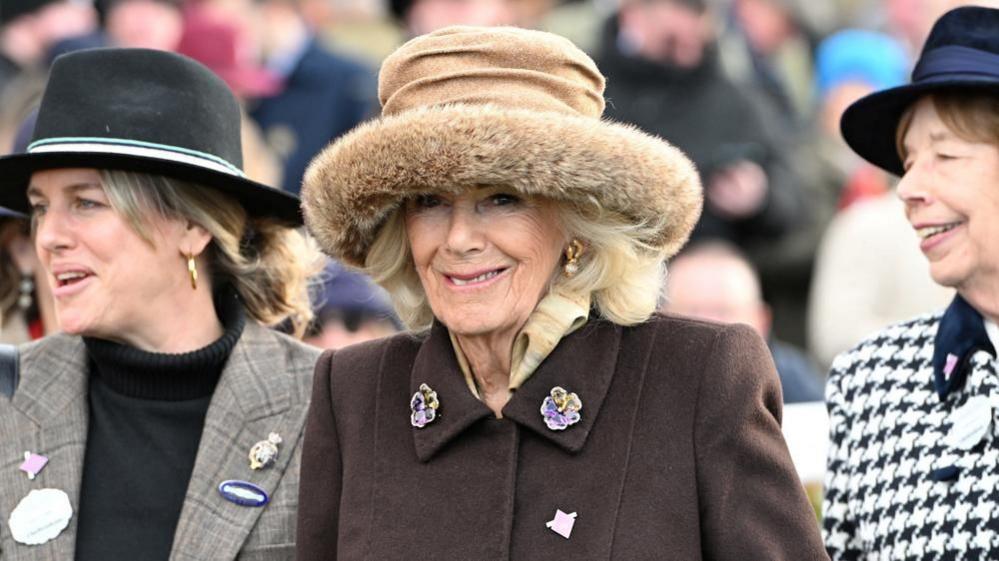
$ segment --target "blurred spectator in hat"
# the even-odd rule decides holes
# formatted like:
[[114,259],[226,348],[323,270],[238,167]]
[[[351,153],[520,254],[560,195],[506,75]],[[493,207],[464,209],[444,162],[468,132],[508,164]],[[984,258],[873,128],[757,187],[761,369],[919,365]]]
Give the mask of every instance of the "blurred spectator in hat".
[[733,246],[719,242],[705,242],[691,246],[669,262],[666,286],[667,296],[662,311],[723,323],[743,323],[751,326],[767,341],[780,378],[785,403],[823,400],[822,378],[809,358],[800,350],[771,336],[772,313],[763,299],[759,279],[751,263]]
[[99,0],[103,12],[105,32],[110,46],[144,48],[172,51],[176,50],[183,32],[183,21],[180,0]]
[[[239,11],[234,20],[247,22],[265,67],[280,79],[283,86],[276,94],[259,96],[248,105],[249,113],[262,129],[266,142],[280,159],[283,169],[282,188],[298,194],[305,168],[312,157],[329,143],[370,115],[375,105],[376,83],[374,73],[361,62],[334,52],[323,46],[303,16],[297,0],[228,1],[228,9]],[[212,4],[218,4],[217,0],[208,0]]]
[[823,29],[834,25],[834,15],[828,2],[813,2],[805,0],[732,0],[726,18],[726,28],[722,35],[722,55],[726,70],[737,82],[751,84],[760,89],[778,109],[778,113],[791,127],[800,128],[806,123],[814,108],[813,73],[812,66],[814,47]]
[[[56,329],[57,322],[50,288],[38,259],[31,236],[31,226],[27,216],[0,207],[0,343],[17,344],[40,338]],[[16,128],[11,154],[25,152],[37,115],[33,108],[41,89],[33,84],[14,84],[20,87],[20,99],[15,100],[11,90],[7,91],[0,121],[8,121],[15,115],[25,116]]]
[[[277,75],[257,63],[255,50],[245,29],[225,17],[221,12],[199,4],[193,4],[184,9],[183,32],[176,51],[202,63],[223,79],[244,107],[247,99],[276,95],[282,88],[281,80]],[[282,180],[282,170],[280,161],[265,141],[260,128],[244,111],[242,122],[242,144],[246,173],[248,177],[266,185],[280,185]]]
[[749,249],[763,282],[766,299],[775,311],[773,329],[781,338],[803,347],[809,344],[806,334],[809,312],[809,301],[817,248],[830,221],[840,207],[856,197],[878,195],[887,189],[886,175],[850,152],[838,135],[839,114],[860,92],[869,91],[873,84],[900,80],[907,64],[904,53],[889,38],[868,32],[855,31],[836,35],[820,45],[815,66],[818,73],[816,89],[823,97],[807,127],[797,133],[793,158],[803,180],[798,184],[808,204],[809,219],[791,235],[783,237],[775,243],[760,244]]
[[816,150],[824,165],[822,177],[835,186],[831,190],[843,192],[838,205],[845,208],[856,200],[869,196],[877,197],[889,190],[888,177],[886,173],[865,161],[850,150],[840,135],[839,124],[843,111],[855,101],[876,90],[889,88],[904,82],[910,62],[902,45],[888,35],[860,29],[846,29],[836,33],[821,42],[817,48],[815,66],[816,74],[815,83],[820,102],[815,122]]
[[306,343],[325,349],[338,349],[345,346],[390,335],[399,331],[401,326],[384,291],[363,274],[349,270],[334,261],[330,261],[321,274],[322,288],[314,306],[315,319],[305,338]]
[[146,48],[167,51],[176,51],[183,31],[183,21],[181,7],[181,0],[96,0],[96,6],[101,22],[101,27],[87,34],[74,37],[61,41],[53,47],[49,57],[49,62],[61,54],[84,49],[106,47]]
[[700,170],[705,190],[705,208],[693,238],[723,238],[744,248],[756,241],[771,241],[794,230],[807,214],[794,171],[790,170],[783,126],[770,105],[750,88],[739,88],[725,76],[719,63],[713,17],[703,0],[626,0],[618,14],[606,22],[598,64],[607,74],[608,118],[635,124],[648,132],[659,135],[688,154]]
[[97,17],[93,6],[89,0],[3,0],[0,10],[0,91],[20,72],[43,68],[49,60],[49,52],[55,44],[63,40],[92,33],[97,28]]

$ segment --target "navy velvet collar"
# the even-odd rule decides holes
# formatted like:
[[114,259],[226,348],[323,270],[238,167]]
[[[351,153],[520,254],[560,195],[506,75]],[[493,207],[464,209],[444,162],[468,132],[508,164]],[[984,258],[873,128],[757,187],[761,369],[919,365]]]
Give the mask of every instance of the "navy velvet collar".
[[968,364],[971,357],[977,350],[984,350],[996,357],[996,352],[987,334],[982,315],[957,294],[941,318],[935,340],[933,362],[935,388],[941,400],[962,387],[967,377]]

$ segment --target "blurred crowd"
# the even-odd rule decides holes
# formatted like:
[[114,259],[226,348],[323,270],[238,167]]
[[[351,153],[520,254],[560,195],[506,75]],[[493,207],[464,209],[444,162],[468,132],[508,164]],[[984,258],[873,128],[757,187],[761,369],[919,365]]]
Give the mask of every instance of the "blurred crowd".
[[[149,0],[0,0],[0,146],[23,151],[48,66],[59,53],[99,46],[142,47],[176,51],[201,61],[226,81],[244,105],[244,160],[250,178],[297,193],[308,161],[331,141],[378,112],[376,68],[383,57],[407,38],[453,24],[508,25],[542,29],[565,35],[591,54],[607,77],[607,118],[633,124],[678,146],[698,165],[705,191],[705,208],[688,251],[670,263],[664,309],[715,320],[747,322],[769,340],[789,401],[821,400],[821,379],[833,357],[882,325],[945,307],[952,293],[933,284],[888,175],[857,157],[839,137],[839,117],[847,105],[869,92],[904,83],[933,20],[962,2],[947,0],[401,0]],[[316,323],[308,339],[321,347],[336,347],[394,332],[401,327],[383,293],[370,281],[331,262],[316,285]],[[0,303],[3,340],[20,341],[41,336],[53,325],[43,283],[34,283],[35,263],[24,221],[0,215]]]

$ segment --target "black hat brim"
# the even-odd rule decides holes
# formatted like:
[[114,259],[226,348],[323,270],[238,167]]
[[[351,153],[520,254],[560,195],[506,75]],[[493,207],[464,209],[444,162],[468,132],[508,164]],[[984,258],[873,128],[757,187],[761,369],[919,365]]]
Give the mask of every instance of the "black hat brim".
[[999,91],[999,82],[995,78],[970,75],[964,76],[949,75],[945,80],[930,80],[897,87],[873,93],[857,101],[847,108],[841,119],[841,132],[848,145],[859,155],[871,163],[898,176],[904,175],[904,166],[897,151],[896,134],[899,123],[906,110],[921,97],[934,92],[953,90],[970,91]]
[[22,213],[30,213],[30,206],[26,194],[31,175],[38,171],[63,168],[91,168],[141,172],[166,176],[198,184],[205,187],[217,189],[238,201],[252,217],[270,218],[294,228],[303,225],[299,199],[294,195],[239,176],[216,171],[195,165],[149,157],[97,152],[48,152],[16,154],[0,158],[0,206]]

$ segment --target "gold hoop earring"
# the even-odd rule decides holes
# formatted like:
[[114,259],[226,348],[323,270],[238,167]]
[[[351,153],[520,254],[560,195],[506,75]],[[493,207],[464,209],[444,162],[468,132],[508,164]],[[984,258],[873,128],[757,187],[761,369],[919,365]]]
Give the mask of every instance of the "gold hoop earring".
[[193,290],[197,289],[198,274],[195,260],[194,255],[189,253],[187,256],[187,264],[191,282],[191,286]]
[[578,239],[573,239],[565,251],[566,262],[563,266],[564,273],[567,277],[571,277],[577,273],[579,269],[579,265],[578,261],[583,252],[584,248],[583,244]]

